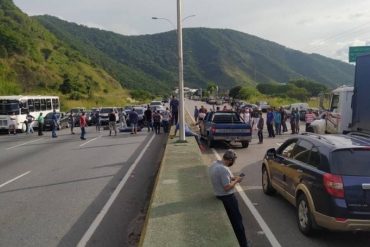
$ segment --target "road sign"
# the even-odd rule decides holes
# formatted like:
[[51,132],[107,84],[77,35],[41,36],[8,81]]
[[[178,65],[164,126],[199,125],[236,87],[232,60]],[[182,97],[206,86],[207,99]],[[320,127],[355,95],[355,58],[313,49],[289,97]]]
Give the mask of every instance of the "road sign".
[[357,46],[355,47],[349,47],[349,62],[356,62],[357,55],[358,56],[370,54],[370,46]]

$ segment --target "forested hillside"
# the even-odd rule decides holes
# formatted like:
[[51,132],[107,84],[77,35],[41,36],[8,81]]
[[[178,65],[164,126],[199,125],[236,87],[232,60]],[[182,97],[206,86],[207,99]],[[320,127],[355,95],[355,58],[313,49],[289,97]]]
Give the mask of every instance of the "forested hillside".
[[[252,85],[272,82],[285,83],[292,79],[303,78],[315,81],[333,87],[344,83],[349,84],[353,82],[354,66],[315,54],[306,54],[254,36],[231,30],[227,30],[200,28],[184,29],[184,47],[185,77],[186,85],[192,87],[205,87],[210,82],[215,82],[222,88],[229,88],[236,85]],[[176,86],[177,72],[176,34],[174,31],[160,34],[135,36],[124,36],[110,32],[71,23],[49,16],[39,16],[35,18],[59,38],[69,44],[113,75],[125,86],[132,88],[140,88],[158,92],[167,89],[171,86]]]
[[111,93],[119,98],[123,103],[127,93],[122,88],[118,81],[78,52],[57,38],[40,24],[38,21],[29,17],[23,13],[15,6],[11,0],[0,0],[0,95],[19,94],[56,94],[62,96],[63,99],[92,101],[99,104],[109,103],[105,96]]

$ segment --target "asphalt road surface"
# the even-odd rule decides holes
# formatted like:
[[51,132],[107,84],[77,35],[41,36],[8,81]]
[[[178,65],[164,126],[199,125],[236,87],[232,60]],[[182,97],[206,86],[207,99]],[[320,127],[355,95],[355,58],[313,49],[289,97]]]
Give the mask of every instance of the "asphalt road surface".
[[0,136],[0,246],[78,246],[133,246],[137,245],[154,181],[164,150],[166,139],[165,134],[155,135],[144,130],[135,135],[128,133],[120,133],[116,136],[108,136],[108,131],[96,132],[94,126],[87,129],[86,141],[79,140],[79,132],[72,136],[68,130],[58,131],[58,138],[51,138],[51,132],[45,132],[44,136],[20,134]]
[[[258,138],[254,130],[252,142],[247,149],[241,148],[240,144],[231,145],[231,146],[221,143],[212,149],[205,148],[204,154],[210,160],[220,159],[225,151],[229,148],[235,149],[238,157],[237,161],[231,169],[236,176],[242,172],[247,176],[241,181],[238,198],[244,221],[248,238],[252,241],[254,247],[280,246],[287,247],[343,247],[347,246],[366,247],[370,246],[370,233],[334,232],[323,230],[318,231],[316,235],[309,237],[304,236],[298,229],[296,218],[296,209],[277,193],[275,196],[268,196],[263,193],[261,183],[261,169],[262,159],[267,149],[272,148],[276,148],[292,135],[288,133],[272,138],[267,138],[268,135],[265,127],[264,140],[264,144],[258,144]],[[195,105],[199,106],[204,105],[208,110],[212,107],[204,102],[186,100],[186,109],[191,115]],[[300,129],[304,129],[304,122],[302,122]],[[287,128],[290,130],[289,123]]]

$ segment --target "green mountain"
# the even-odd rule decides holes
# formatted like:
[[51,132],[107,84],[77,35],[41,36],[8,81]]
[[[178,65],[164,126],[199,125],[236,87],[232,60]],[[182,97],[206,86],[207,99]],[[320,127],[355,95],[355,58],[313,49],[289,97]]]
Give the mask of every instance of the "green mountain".
[[[305,78],[333,87],[344,83],[349,84],[353,82],[354,66],[316,54],[306,54],[254,36],[231,30],[199,28],[184,29],[184,74],[186,86],[193,87],[204,87],[210,82],[215,82],[222,88],[230,88],[236,85],[252,85],[271,82],[285,83],[292,79]],[[177,39],[175,31],[153,35],[127,36],[71,23],[49,16],[39,16],[35,18],[59,38],[106,70],[125,87],[145,89],[157,93],[177,85]]]
[[[0,95],[19,94],[54,94],[59,95],[64,99],[68,100],[92,101],[97,104],[111,103],[105,97],[111,94],[121,98],[127,98],[127,93],[116,79],[99,67],[68,44],[60,40],[36,20],[27,16],[18,9],[11,0],[0,0]],[[81,103],[76,101],[76,104]]]

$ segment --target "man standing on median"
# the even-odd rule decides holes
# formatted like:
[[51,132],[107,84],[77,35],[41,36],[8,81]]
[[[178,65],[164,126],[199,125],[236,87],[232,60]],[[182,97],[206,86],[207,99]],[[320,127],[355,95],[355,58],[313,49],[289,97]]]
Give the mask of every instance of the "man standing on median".
[[238,176],[234,177],[231,172],[229,168],[233,165],[237,157],[235,151],[229,148],[224,154],[222,160],[218,160],[213,163],[209,169],[209,173],[213,187],[216,197],[222,201],[230,221],[239,243],[240,247],[248,247],[248,244],[243,223],[243,220],[238,206],[238,202],[234,194],[235,192],[235,186],[242,181],[242,177]]

